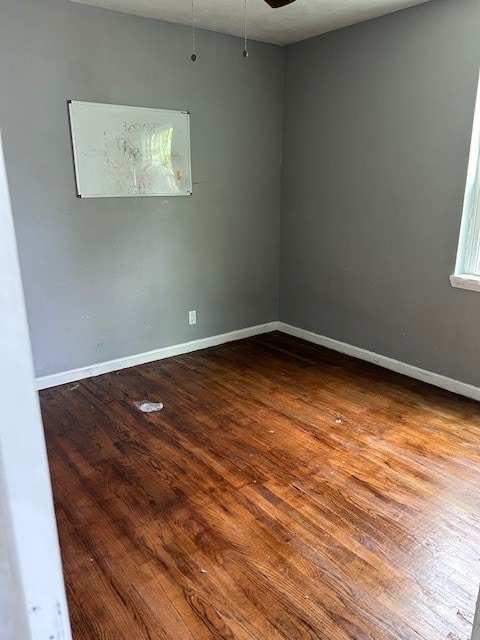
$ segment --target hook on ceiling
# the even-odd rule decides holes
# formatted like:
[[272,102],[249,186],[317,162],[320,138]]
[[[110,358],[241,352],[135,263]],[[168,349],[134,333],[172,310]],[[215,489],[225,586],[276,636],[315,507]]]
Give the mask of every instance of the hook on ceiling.
[[[192,49],[191,60],[195,62],[197,60],[196,45],[196,27],[195,4],[195,0],[191,0],[191,11],[192,33]],[[248,0],[244,0],[244,42],[243,57],[247,58],[249,54],[248,49],[247,22],[247,6]],[[280,8],[288,5],[294,2],[296,0],[264,0],[271,8]]]

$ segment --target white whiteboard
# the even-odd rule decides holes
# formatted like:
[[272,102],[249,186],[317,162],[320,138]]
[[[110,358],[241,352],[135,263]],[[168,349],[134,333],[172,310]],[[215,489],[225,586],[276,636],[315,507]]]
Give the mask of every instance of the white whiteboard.
[[68,101],[77,191],[78,197],[153,196],[170,196],[191,195],[192,191],[190,148],[190,117],[188,112],[76,101]]

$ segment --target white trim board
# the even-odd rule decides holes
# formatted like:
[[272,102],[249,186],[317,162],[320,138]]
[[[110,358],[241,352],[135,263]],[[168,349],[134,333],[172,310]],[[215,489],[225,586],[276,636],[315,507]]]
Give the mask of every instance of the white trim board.
[[2,610],[0,637],[4,640],[45,640],[49,638],[72,640],[70,626],[45,441],[40,409],[34,382],[34,370],[14,226],[2,148],[0,138],[0,251],[2,265],[0,271],[0,407],[2,418],[0,422],[0,437],[2,512],[0,519],[7,512],[7,523],[1,522],[3,547],[6,543],[6,552],[14,550],[10,565],[14,573],[12,584],[0,577],[3,588],[13,588],[8,603],[17,605],[9,608],[6,618]]
[[284,333],[356,358],[385,368],[393,371],[475,400],[480,400],[480,388],[475,386],[452,379],[417,367],[371,351],[299,328],[279,321],[278,330]]
[[245,328],[226,333],[165,347],[146,352],[99,363],[55,374],[35,378],[37,390],[53,387],[91,377],[171,357],[246,338],[277,330],[279,322],[272,322]]
[[99,363],[52,375],[40,377],[36,379],[37,390],[44,389],[119,370],[171,357],[278,330],[284,333],[382,367],[393,371],[475,400],[480,401],[480,388],[414,366],[374,352],[293,326],[286,323],[275,321],[230,332],[175,345]]

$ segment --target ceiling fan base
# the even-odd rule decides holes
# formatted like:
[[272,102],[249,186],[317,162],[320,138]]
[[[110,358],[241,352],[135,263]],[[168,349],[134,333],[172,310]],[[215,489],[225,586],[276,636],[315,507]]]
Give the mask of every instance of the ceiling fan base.
[[295,1],[296,0],[265,0],[266,3],[272,8],[280,8],[288,5]]

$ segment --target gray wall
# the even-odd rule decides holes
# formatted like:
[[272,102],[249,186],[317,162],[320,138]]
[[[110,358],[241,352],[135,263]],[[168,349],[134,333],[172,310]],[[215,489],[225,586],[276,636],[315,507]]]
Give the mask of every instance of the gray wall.
[[[241,40],[205,31],[198,32],[199,62],[191,63],[189,28],[116,14],[62,0],[2,0],[0,27],[0,113],[37,375],[45,375],[277,319],[278,313],[280,170],[282,135],[282,101],[284,96],[284,161],[282,203],[280,320],[474,384],[480,384],[478,322],[480,295],[451,288],[448,281],[455,259],[480,54],[480,6],[477,0],[437,0],[286,48],[285,91],[283,95],[283,51],[277,47],[252,43],[250,59],[243,60]],[[65,103],[68,98],[184,109],[192,111],[192,155],[195,186],[193,198],[76,200]],[[198,309],[198,325],[187,325],[187,310]]]
[[480,385],[480,294],[451,288],[448,279],[454,268],[480,59],[480,3],[476,0],[435,0],[413,8],[288,47],[286,55],[283,187],[282,196],[280,320],[470,383]]
[[[198,32],[198,62],[190,62],[191,34],[189,28],[109,12],[60,0],[2,0],[0,26],[0,117],[37,375],[44,375],[274,320],[278,313],[278,255],[283,74],[283,50],[277,47],[252,43],[248,60],[242,58],[242,40],[205,31]],[[192,198],[140,198],[77,200],[75,193],[66,104],[68,98],[191,110],[193,177],[197,183]],[[197,308],[197,326],[188,327],[187,311]]]

